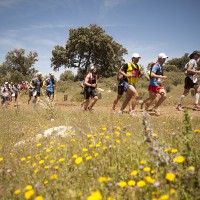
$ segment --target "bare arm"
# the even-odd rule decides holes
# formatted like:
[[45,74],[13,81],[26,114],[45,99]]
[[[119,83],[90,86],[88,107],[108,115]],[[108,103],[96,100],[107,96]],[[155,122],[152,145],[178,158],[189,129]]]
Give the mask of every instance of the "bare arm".
[[198,73],[199,75],[200,71],[198,71],[200,70],[196,71],[192,69],[194,67],[190,66],[187,68],[187,74],[194,74]]
[[151,72],[151,77],[153,78],[157,78],[166,79],[168,77],[166,76],[158,75],[153,72]]

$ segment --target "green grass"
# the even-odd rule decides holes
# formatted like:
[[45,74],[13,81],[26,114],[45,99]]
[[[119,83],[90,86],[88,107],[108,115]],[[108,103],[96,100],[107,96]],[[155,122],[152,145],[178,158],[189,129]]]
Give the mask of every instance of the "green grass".
[[[46,108],[39,106],[35,108],[31,106],[25,106],[27,96],[22,94],[19,107],[0,108],[1,115],[0,122],[1,127],[0,136],[0,199],[40,199],[51,200],[69,199],[79,200],[83,199],[94,200],[103,199],[107,200],[142,199],[197,199],[200,195],[200,167],[200,148],[198,144],[200,135],[199,117],[195,115],[191,119],[187,112],[178,118],[174,115],[157,117],[138,117],[132,118],[128,115],[113,115],[107,110],[98,109],[91,113],[82,111],[76,106],[72,107],[47,104]],[[57,92],[56,101],[63,104],[72,103],[79,105],[81,98],[79,84],[75,83],[73,90],[66,91],[69,96],[68,102],[63,102],[63,92]],[[96,106],[111,106],[116,94],[112,92],[107,92],[110,79],[98,85],[105,90]],[[57,136],[56,132],[50,136],[38,138],[38,134],[42,134],[45,130],[58,126],[73,126],[73,131],[66,131],[65,136]],[[178,93],[182,90],[182,85],[173,88],[168,95],[173,96],[165,102],[165,106],[175,105],[179,97]],[[185,103],[192,103],[192,98],[188,97]],[[20,141],[24,141],[24,144],[15,146]]]

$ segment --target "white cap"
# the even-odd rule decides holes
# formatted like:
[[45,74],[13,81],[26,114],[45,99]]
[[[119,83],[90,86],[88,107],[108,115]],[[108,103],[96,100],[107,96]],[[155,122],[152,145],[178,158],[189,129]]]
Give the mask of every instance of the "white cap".
[[49,75],[54,76],[54,72],[50,72]]
[[37,76],[42,76],[42,73],[41,72],[37,72]]
[[137,53],[133,53],[131,58],[134,58],[132,57],[137,58],[141,58],[139,54]]
[[5,84],[8,84],[8,82],[5,82]]
[[162,59],[167,58],[169,57],[164,53],[159,53],[158,58],[164,58]]

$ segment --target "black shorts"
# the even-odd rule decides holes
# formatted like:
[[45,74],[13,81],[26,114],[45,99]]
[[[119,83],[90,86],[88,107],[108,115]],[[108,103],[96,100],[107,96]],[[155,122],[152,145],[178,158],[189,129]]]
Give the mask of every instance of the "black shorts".
[[46,91],[47,96],[50,97],[51,95],[54,96],[54,92]]
[[31,91],[29,91],[29,97],[32,97],[33,96],[33,92]]
[[89,88],[84,88],[85,92],[84,96],[85,98],[86,99],[90,99],[88,98],[93,97],[97,96],[96,91],[95,93],[95,88],[93,88],[87,87]]
[[195,85],[198,85],[198,83],[194,83],[191,78],[187,77],[185,79],[185,83],[184,87],[185,89],[189,89],[194,88]]
[[118,87],[118,95],[123,95],[124,91],[124,86],[121,84],[119,84]]

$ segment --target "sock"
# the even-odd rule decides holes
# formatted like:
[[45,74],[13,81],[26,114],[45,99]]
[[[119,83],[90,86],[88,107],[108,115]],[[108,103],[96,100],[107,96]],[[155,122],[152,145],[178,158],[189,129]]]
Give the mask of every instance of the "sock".
[[199,93],[196,93],[195,96],[195,104],[198,105],[199,99]]
[[178,103],[179,104],[181,105],[185,97],[185,95],[181,95],[181,97]]

